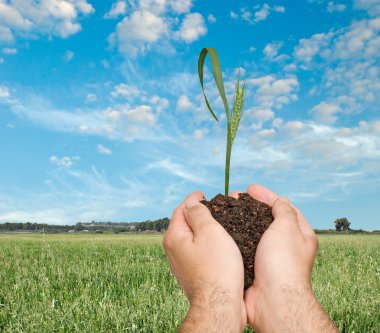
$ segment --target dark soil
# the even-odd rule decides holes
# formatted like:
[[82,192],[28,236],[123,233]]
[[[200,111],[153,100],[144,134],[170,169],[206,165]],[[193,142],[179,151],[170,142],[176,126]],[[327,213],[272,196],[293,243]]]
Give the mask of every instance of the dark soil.
[[240,193],[238,199],[231,197],[226,197],[219,194],[209,201],[203,200],[200,202],[208,207],[213,217],[221,224],[234,240],[238,246],[243,257],[244,269],[244,291],[253,284],[254,276],[254,261],[257,246],[262,236],[265,231],[273,221],[270,206],[253,198],[247,193]]

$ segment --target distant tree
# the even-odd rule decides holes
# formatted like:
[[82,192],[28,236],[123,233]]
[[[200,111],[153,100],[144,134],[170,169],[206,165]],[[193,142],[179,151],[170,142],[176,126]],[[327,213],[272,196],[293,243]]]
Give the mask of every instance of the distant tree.
[[340,232],[341,231],[347,231],[351,229],[349,228],[351,223],[349,222],[347,218],[339,218],[334,221],[335,225],[336,231]]

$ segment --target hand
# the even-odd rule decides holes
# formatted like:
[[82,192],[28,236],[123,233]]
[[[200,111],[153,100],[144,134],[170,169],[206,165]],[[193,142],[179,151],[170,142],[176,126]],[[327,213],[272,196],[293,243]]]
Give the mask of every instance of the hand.
[[165,250],[169,259],[171,270],[181,285],[190,303],[190,309],[181,327],[179,332],[242,332],[246,325],[246,312],[243,298],[244,276],[243,261],[239,250],[234,241],[224,229],[212,216],[208,209],[200,202],[204,197],[202,192],[198,191],[191,194],[176,208],[170,221],[169,227],[165,234],[163,242]]
[[273,222],[263,235],[258,245],[255,260],[255,279],[253,285],[246,291],[245,298],[248,322],[257,332],[289,331],[294,332],[337,332],[335,327],[314,296],[311,287],[311,272],[318,248],[318,240],[313,230],[300,211],[291,204],[288,199],[280,197],[271,191],[258,185],[250,185],[247,191],[251,196],[272,206]]

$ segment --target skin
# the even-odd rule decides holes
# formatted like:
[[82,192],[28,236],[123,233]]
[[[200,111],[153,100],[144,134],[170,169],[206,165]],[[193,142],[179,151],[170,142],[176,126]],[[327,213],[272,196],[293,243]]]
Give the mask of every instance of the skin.
[[[258,332],[338,332],[336,328],[313,294],[311,286],[311,273],[318,246],[318,240],[312,229],[300,211],[286,199],[259,185],[250,185],[247,190],[251,196],[271,206],[274,221],[264,234],[258,246],[255,259],[255,278],[254,283],[243,296],[244,276],[243,261],[239,250],[230,236],[211,215],[206,207],[199,202],[203,197],[203,193],[199,191],[190,194],[175,210],[164,238],[164,248],[168,256],[172,272],[182,287],[190,303],[190,308],[178,332],[242,332],[248,322]],[[233,191],[230,196],[237,197],[239,191]]]

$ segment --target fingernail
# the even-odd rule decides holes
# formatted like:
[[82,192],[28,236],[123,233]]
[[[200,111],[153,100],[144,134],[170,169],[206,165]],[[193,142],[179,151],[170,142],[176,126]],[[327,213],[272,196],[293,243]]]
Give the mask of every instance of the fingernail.
[[185,207],[187,208],[185,209],[189,209],[193,207],[198,204],[199,204],[199,201],[198,201],[194,199],[189,199],[186,203]]

